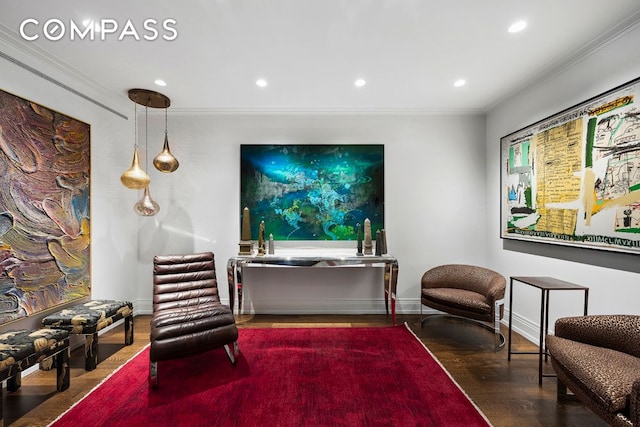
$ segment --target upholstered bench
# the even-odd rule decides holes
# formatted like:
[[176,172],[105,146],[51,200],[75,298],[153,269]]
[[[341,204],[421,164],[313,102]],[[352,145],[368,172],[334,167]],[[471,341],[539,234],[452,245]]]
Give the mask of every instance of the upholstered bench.
[[36,364],[52,358],[57,371],[57,391],[65,391],[70,386],[69,363],[69,332],[64,330],[50,329],[42,329],[38,330],[18,330],[8,331],[0,334],[0,426],[3,426],[2,383],[7,379],[7,391],[17,391],[21,385],[21,375],[22,371]]
[[69,307],[45,317],[42,321],[44,327],[63,329],[72,334],[85,335],[84,347],[85,353],[85,371],[95,370],[98,360],[98,331],[124,318],[125,334],[125,345],[133,344],[133,304],[127,301],[109,300],[92,300],[87,302]]

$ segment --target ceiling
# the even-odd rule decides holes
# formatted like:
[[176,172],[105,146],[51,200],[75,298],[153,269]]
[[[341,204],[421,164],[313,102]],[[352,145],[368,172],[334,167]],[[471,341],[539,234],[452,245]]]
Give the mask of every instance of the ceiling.
[[[127,89],[140,87],[160,91],[171,98],[172,109],[210,111],[382,111],[463,112],[486,111],[513,92],[534,83],[640,22],[640,0],[445,0],[191,0],[187,2],[164,0],[121,0],[99,1],[73,0],[0,0],[0,51],[9,46],[82,81],[110,95],[126,99]],[[119,27],[112,33],[96,33],[95,40],[70,39],[71,23],[81,24],[85,18],[113,20]],[[65,27],[64,37],[56,42],[48,39],[43,28],[50,18],[60,19]],[[158,37],[150,42],[142,37],[154,35],[142,27],[148,18],[157,20]],[[514,35],[506,30],[516,20],[527,20],[527,29]],[[164,20],[173,18],[176,23],[167,22],[177,33],[175,40],[163,40],[162,35],[172,39],[174,33],[161,27]],[[39,36],[31,42],[20,35],[20,25],[28,18],[36,19],[24,26],[27,37]],[[462,78],[468,82],[464,87],[453,87],[453,82]],[[153,83],[159,77],[168,83],[163,89]],[[261,77],[269,83],[262,89],[254,83]],[[366,79],[366,86],[355,87],[355,79]],[[129,19],[133,28],[123,34]],[[51,31],[52,39],[63,33]]]

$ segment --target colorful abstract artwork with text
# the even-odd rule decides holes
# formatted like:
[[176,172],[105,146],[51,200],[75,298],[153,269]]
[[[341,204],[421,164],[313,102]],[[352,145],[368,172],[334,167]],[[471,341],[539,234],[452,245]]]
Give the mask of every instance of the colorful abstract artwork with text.
[[246,206],[250,209],[252,236],[257,240],[260,221],[264,221],[266,237],[273,233],[274,240],[357,240],[357,223],[362,224],[367,217],[370,221],[373,233],[384,228],[384,145],[241,145],[241,204],[238,213]]
[[90,129],[89,125],[37,104],[0,90],[0,324],[31,315],[70,301],[90,295]]
[[502,138],[502,237],[633,253],[640,253],[640,104],[640,78]]

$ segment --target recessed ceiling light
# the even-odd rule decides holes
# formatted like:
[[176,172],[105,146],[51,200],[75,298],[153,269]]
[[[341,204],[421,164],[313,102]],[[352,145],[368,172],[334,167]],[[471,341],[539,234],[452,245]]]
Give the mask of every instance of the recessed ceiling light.
[[366,85],[366,81],[363,79],[357,79],[354,83],[355,86],[358,87],[362,87]]
[[509,33],[517,33],[525,29],[527,25],[528,24],[524,21],[518,21],[514,23],[508,28]]
[[161,86],[163,87],[167,85],[167,84],[164,80],[160,79],[158,79],[154,81],[155,84],[159,86]]
[[466,80],[462,79],[459,79],[455,81],[453,85],[455,87],[461,87],[465,85],[466,84]]
[[259,79],[256,81],[256,85],[262,88],[266,87],[267,85],[267,81],[263,79]]

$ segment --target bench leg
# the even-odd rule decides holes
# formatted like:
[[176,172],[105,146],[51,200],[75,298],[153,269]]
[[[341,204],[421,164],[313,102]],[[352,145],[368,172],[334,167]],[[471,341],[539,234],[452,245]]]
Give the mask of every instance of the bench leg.
[[90,371],[95,370],[97,365],[98,359],[98,333],[93,333],[95,334],[86,335],[85,340],[85,344],[84,348],[85,354],[85,370]]
[[133,344],[134,338],[134,328],[133,315],[129,316],[124,319],[125,339],[125,345],[129,345]]
[[16,373],[16,375],[7,379],[7,391],[12,391],[10,392],[17,391],[21,386],[21,371],[20,371]]
[[70,369],[69,365],[70,351],[69,347],[61,352],[54,356],[54,361],[56,368],[57,391],[63,391],[69,388],[70,384]]

